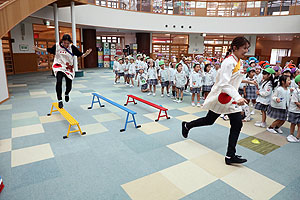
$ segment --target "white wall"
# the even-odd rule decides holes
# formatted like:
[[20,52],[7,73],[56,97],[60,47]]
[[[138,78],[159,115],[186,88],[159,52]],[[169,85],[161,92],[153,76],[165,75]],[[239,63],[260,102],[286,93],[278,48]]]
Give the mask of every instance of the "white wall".
[[195,34],[189,34],[189,46],[188,53],[191,54],[203,54],[204,52],[204,38],[201,34],[197,33]]
[[[84,5],[80,6],[76,6],[76,22],[77,24],[111,28],[125,29],[150,31],[161,32],[202,33],[239,34],[268,34],[291,33],[300,33],[300,26],[296,26],[300,21],[300,15],[282,16],[249,17],[207,17],[185,16],[166,15],[126,11],[91,5]],[[31,15],[36,17],[48,19],[53,19],[53,11],[52,7],[46,7]],[[70,22],[70,7],[59,8],[59,20],[65,22]],[[172,28],[174,24],[177,28]],[[165,25],[169,25],[166,29]],[[184,28],[180,28],[183,24]],[[190,25],[193,28],[189,28]]]
[[[11,31],[11,38],[15,40],[14,44],[13,42],[12,45],[12,49],[13,53],[35,53],[32,47],[34,44],[33,28],[32,23],[33,23],[31,18],[28,18],[23,21],[15,26]],[[28,51],[20,51],[19,45],[28,45]],[[25,32],[24,39],[23,41],[21,30],[21,26],[22,22],[25,26]]]
[[7,78],[5,68],[3,52],[2,47],[2,41],[0,38],[0,102],[1,102],[6,99],[9,98],[9,95],[7,83]]

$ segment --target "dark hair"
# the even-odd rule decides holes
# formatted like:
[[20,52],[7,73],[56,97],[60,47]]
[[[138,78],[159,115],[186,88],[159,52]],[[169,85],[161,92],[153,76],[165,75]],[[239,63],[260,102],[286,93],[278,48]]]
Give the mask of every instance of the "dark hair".
[[68,34],[64,34],[60,42],[67,41],[69,41],[70,43],[74,43],[73,42],[70,35]]
[[286,83],[287,79],[287,78],[291,78],[289,76],[283,75],[281,77],[280,75],[279,82],[280,86],[283,86],[282,82],[283,84],[283,82]]
[[212,65],[209,63],[207,64],[206,64],[204,68],[204,72],[207,72],[207,67]]
[[230,46],[230,47],[227,52],[225,58],[227,58],[230,54],[231,53],[234,51],[234,46],[238,49],[246,44],[249,44],[250,46],[250,42],[245,37],[241,36],[239,37],[234,38]]
[[262,86],[263,87],[268,83],[270,82],[272,87],[272,90],[274,90],[274,89],[277,85],[277,83],[275,83],[273,74],[269,74],[268,72],[264,71],[262,73],[263,75],[268,74],[270,75],[268,79],[263,81]]
[[193,67],[194,69],[197,65],[201,66],[200,65],[199,63],[195,63]]

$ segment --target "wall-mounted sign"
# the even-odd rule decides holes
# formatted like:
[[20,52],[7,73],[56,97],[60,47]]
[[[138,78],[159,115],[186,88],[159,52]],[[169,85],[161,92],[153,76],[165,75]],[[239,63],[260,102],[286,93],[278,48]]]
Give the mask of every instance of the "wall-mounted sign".
[[19,46],[19,50],[22,51],[29,51],[29,45],[24,44],[20,44]]

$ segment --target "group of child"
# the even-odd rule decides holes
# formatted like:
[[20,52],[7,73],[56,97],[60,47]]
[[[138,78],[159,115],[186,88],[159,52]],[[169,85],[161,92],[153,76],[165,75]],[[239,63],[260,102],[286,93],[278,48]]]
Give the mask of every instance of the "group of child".
[[[244,119],[243,121],[247,122],[251,120],[251,115],[255,114],[255,109],[261,111],[262,115],[262,120],[255,123],[255,126],[265,128],[272,133],[282,133],[281,127],[287,119],[291,124],[291,134],[286,138],[290,142],[300,142],[300,75],[300,70],[290,61],[282,70],[280,61],[276,61],[276,66],[272,66],[266,61],[259,61],[254,57],[250,57],[247,61],[243,62],[243,66],[246,73],[239,89],[240,95],[247,99],[249,104],[242,106]],[[206,98],[214,84],[217,72],[220,68],[222,59],[210,58],[206,59],[200,55],[196,56],[192,59],[191,57],[184,57],[178,62],[176,58],[172,57],[170,61],[163,59],[162,54],[158,54],[157,59],[154,60],[147,56],[138,53],[135,60],[132,56],[124,58],[116,56],[113,68],[116,75],[114,84],[118,84],[120,77],[124,77],[124,83],[133,88],[136,80],[138,88],[140,86],[142,92],[148,92],[148,95],[156,96],[156,86],[161,84],[161,97],[167,96],[173,98],[173,102],[181,103],[183,100],[183,91],[191,93],[191,105],[200,107],[201,92],[204,100]],[[267,115],[275,120],[268,128],[266,122]],[[293,136],[296,124],[298,128],[297,137]],[[252,103],[254,108],[250,113],[250,103]],[[220,115],[227,121],[227,115]]]

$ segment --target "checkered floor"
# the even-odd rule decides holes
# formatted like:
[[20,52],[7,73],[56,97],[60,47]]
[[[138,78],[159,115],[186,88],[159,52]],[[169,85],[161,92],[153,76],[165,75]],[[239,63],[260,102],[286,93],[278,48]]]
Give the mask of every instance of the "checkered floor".
[[[180,136],[181,120],[192,120],[206,115],[206,110],[190,106],[190,94],[185,94],[183,103],[175,103],[168,97],[160,97],[160,87],[157,88],[156,97],[144,95],[137,87],[130,88],[122,84],[113,85],[113,74],[111,70],[101,69],[85,69],[85,76],[74,80],[70,103],[65,103],[65,108],[80,124],[82,130],[88,133],[84,137],[76,133],[71,134],[69,139],[61,139],[67,133],[68,123],[58,112],[48,117],[51,107],[51,103],[56,101],[55,86],[55,78],[48,72],[32,73],[8,77],[11,99],[0,106],[0,174],[6,187],[0,195],[0,200],[64,199],[113,199],[117,200],[132,199],[144,200],[193,199],[300,199],[300,176],[297,168],[300,164],[300,144],[288,144],[285,138],[289,133],[289,123],[284,124],[283,135],[268,134],[264,129],[253,126],[261,117],[258,112],[253,116],[253,120],[244,124],[237,149],[237,153],[247,158],[248,162],[242,166],[225,166],[224,160],[230,123],[219,118],[214,126],[192,129],[189,138],[185,140]],[[136,120],[142,127],[138,129],[134,128],[133,124],[129,124],[125,132],[119,132],[124,126],[126,115],[124,111],[104,102],[105,107],[100,109],[98,105],[88,111],[92,98],[91,92],[96,92],[122,105],[126,102],[127,94],[132,94],[167,108],[171,119],[162,119],[158,122],[153,121],[157,118],[158,110],[142,103],[128,105],[128,108],[137,112]],[[253,140],[258,140],[259,144],[252,143]]]

